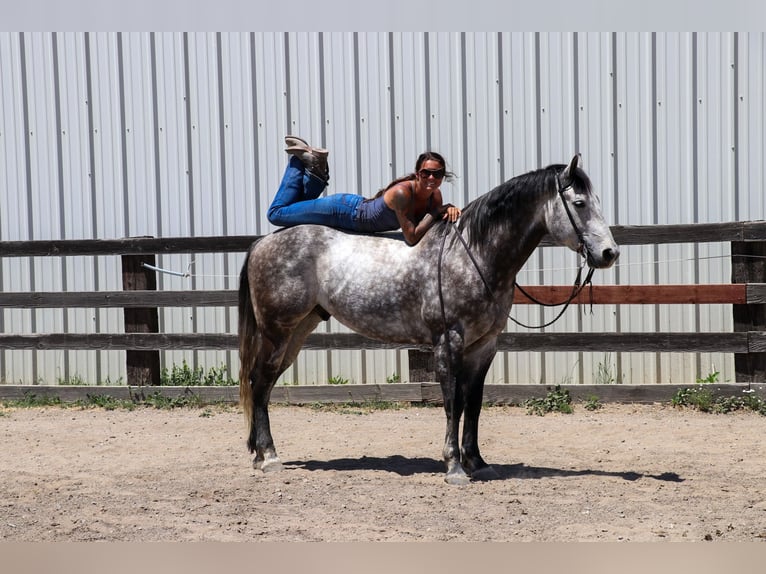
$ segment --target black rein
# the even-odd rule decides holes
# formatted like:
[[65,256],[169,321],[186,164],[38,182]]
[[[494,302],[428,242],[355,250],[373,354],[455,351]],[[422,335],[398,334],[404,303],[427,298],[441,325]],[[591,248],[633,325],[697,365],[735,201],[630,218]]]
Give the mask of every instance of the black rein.
[[[543,329],[555,323],[564,313],[572,302],[588,284],[592,286],[592,276],[595,270],[591,266],[584,281],[582,281],[582,271],[587,259],[587,252],[584,256],[583,264],[579,267],[570,296],[564,301],[557,303],[546,303],[540,301],[525,291],[518,283],[514,281],[514,288],[518,288],[521,293],[538,305],[552,307],[564,305],[560,312],[550,321],[542,325],[533,326],[522,323],[509,315],[509,319],[521,327],[532,329]],[[441,286],[441,267],[444,245],[450,228],[454,228],[458,238],[464,247],[492,300],[499,306],[496,298],[491,288],[483,275],[475,258],[459,230],[449,221],[447,227],[443,235],[439,253],[438,268],[439,297],[446,335],[446,316]],[[556,175],[557,192],[561,199],[568,217],[577,235],[581,246],[578,252],[587,251],[582,232],[576,223],[569,207],[564,197],[564,189],[561,183],[558,172]]]

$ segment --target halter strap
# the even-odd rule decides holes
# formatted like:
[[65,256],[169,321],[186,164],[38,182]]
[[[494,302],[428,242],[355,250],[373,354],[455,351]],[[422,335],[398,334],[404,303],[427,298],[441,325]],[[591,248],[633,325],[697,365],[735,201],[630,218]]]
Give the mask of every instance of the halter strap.
[[586,257],[588,253],[583,234],[575,221],[567,201],[564,196],[564,188],[562,185],[558,171],[556,171],[555,176],[557,187],[557,192],[563,204],[565,211],[576,234],[580,243],[580,248],[578,252],[584,251]]

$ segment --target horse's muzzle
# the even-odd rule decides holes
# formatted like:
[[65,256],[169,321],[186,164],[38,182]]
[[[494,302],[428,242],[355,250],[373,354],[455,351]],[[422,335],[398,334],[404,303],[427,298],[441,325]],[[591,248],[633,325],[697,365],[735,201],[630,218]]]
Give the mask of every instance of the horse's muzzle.
[[589,267],[600,268],[607,268],[612,266],[619,257],[620,253],[619,248],[615,246],[616,247],[603,249],[596,257],[590,250],[584,249],[587,259]]

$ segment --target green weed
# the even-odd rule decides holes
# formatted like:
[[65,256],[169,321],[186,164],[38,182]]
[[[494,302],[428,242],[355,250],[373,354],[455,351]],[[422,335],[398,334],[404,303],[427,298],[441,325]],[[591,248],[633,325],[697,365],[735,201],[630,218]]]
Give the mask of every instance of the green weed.
[[583,406],[586,410],[591,411],[595,411],[603,408],[603,405],[598,397],[594,395],[590,395],[585,401]]
[[315,402],[308,406],[313,410],[323,412],[331,412],[341,414],[354,414],[359,415],[384,410],[399,410],[408,406],[408,403],[404,403],[392,401],[374,400],[375,399],[358,402],[326,403]]
[[137,405],[134,401],[130,400],[120,399],[107,395],[94,395],[88,394],[86,400],[76,401],[74,404],[83,408],[92,407],[102,408],[109,411],[118,409],[131,411],[135,409]]
[[188,393],[175,397],[168,397],[158,392],[144,397],[140,400],[140,404],[158,409],[168,410],[177,408],[188,407],[199,407],[204,404],[199,396],[192,393]]
[[185,359],[181,366],[173,365],[171,369],[163,368],[160,375],[160,386],[229,386],[238,384],[238,382],[233,380],[229,375],[226,367],[222,365],[217,368],[212,366],[206,373],[203,367],[190,368]]
[[22,399],[4,401],[4,406],[9,407],[29,408],[34,407],[59,406],[63,406],[64,404],[58,396],[38,395],[32,392],[26,392]]
[[[693,387],[685,388],[678,391],[671,400],[672,407],[681,408],[690,408],[705,412],[720,414],[725,414],[737,411],[750,410],[766,416],[766,401],[753,393],[748,393],[741,396],[732,396],[726,397],[716,396],[712,389],[708,388],[703,382]],[[717,377],[718,373],[712,373]]]
[[711,384],[719,382],[719,374],[718,370],[713,372],[709,373],[707,377],[703,378],[697,378],[696,381],[697,384]]
[[528,415],[534,414],[542,416],[550,412],[558,412],[568,414],[573,412],[571,395],[567,389],[562,389],[558,384],[553,390],[549,391],[545,397],[539,398],[527,399],[522,405],[526,407]]
[[598,362],[595,383],[598,384],[613,384],[616,380],[612,369],[612,365],[610,359],[610,354],[606,354],[603,362]]

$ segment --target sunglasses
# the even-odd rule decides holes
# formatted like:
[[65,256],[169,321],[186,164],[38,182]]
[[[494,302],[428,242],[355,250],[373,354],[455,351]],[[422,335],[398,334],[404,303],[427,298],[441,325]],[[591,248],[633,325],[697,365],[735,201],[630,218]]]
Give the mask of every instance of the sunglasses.
[[421,169],[418,173],[419,176],[426,179],[432,176],[438,179],[442,179],[445,175],[446,172],[445,169],[432,170],[428,169]]

